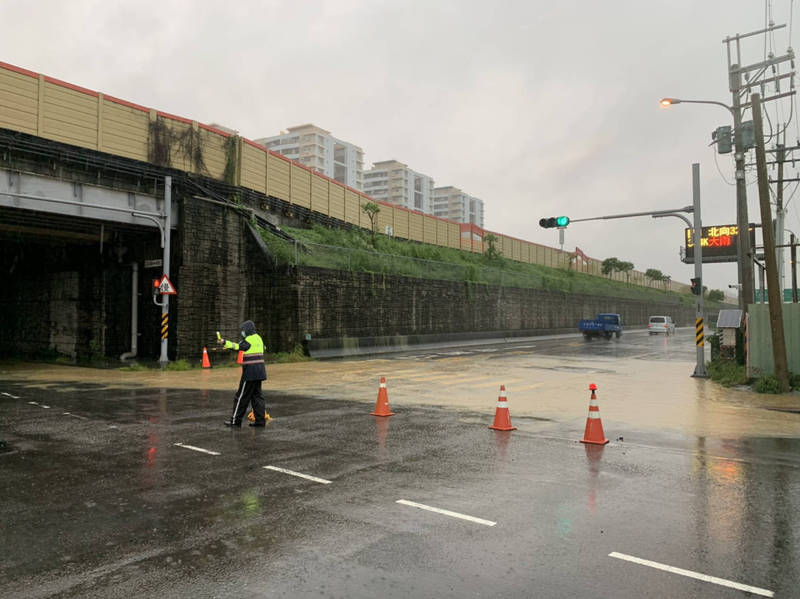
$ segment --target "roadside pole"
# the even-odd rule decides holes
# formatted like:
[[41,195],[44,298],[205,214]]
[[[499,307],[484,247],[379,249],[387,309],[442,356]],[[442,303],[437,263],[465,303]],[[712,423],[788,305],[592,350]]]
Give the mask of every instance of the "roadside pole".
[[700,201],[700,167],[699,163],[692,164],[693,212],[694,269],[695,277],[699,281],[696,303],[696,365],[693,377],[702,378],[708,377],[705,365],[704,344],[704,308],[702,266],[702,247],[701,243],[702,233],[702,227]]
[[[171,216],[171,190],[172,180],[171,176],[165,176],[164,208],[165,224],[163,255],[163,273],[169,277],[170,263]],[[162,295],[162,299],[161,342],[159,363],[163,366],[168,363],[168,353],[169,307],[169,295]]]
[[782,393],[790,390],[782,310],[783,294],[778,278],[778,271],[772,219],[768,176],[764,143],[761,107],[761,98],[759,93],[753,93],[751,97],[756,147],[757,176],[761,215],[766,270],[773,355],[775,374]]

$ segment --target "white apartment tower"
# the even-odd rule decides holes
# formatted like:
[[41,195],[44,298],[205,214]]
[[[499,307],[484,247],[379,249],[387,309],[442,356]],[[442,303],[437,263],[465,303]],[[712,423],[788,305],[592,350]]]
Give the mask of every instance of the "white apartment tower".
[[395,160],[388,160],[374,163],[372,169],[365,172],[363,191],[373,198],[411,209],[431,214],[433,213],[433,198],[434,182],[432,178],[411,169],[405,164]]
[[484,227],[484,208],[483,201],[467,194],[457,188],[450,186],[434,188],[433,212],[435,216],[449,219],[462,223],[474,224],[482,228]]
[[279,135],[257,139],[255,141],[273,151],[281,154],[337,181],[358,190],[363,190],[363,152],[360,147],[333,137],[330,132],[311,124],[307,124],[288,128]]

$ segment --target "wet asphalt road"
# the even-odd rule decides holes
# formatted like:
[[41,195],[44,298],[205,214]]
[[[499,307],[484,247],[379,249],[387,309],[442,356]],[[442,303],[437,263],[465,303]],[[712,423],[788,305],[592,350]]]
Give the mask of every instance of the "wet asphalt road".
[[[0,374],[0,434],[15,452],[0,456],[0,597],[699,597],[800,597],[800,415],[787,412],[781,417],[797,420],[797,435],[701,436],[627,427],[621,440],[608,430],[609,446],[579,444],[586,418],[513,416],[516,432],[489,431],[486,412],[430,405],[392,406],[396,416],[376,419],[365,402],[326,398],[324,393],[268,393],[268,407],[275,420],[264,430],[223,428],[233,391],[108,386],[52,380],[43,389]],[[403,356],[427,362],[493,354],[493,369],[529,351],[551,356],[582,356],[585,361],[643,357],[655,361],[685,360],[692,339],[656,339],[637,333],[609,342],[562,338],[503,346],[427,350]],[[610,556],[614,552],[724,580],[708,582]],[[303,479],[266,466],[320,478]],[[404,502],[446,510],[446,515]],[[726,582],[753,586],[749,593]]]

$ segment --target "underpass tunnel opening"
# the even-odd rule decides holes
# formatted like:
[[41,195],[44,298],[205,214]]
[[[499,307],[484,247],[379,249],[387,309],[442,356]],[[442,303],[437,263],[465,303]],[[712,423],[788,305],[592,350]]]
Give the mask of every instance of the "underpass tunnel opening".
[[[137,264],[138,292],[136,298],[137,321],[136,359],[157,360],[160,352],[161,308],[153,304],[152,281],[162,275],[162,253],[160,232],[157,228],[3,207],[0,211],[0,272],[4,281],[0,288],[0,356],[8,358],[118,365],[123,354],[131,352],[132,340],[133,263]],[[170,304],[171,329],[176,319],[176,305]]]

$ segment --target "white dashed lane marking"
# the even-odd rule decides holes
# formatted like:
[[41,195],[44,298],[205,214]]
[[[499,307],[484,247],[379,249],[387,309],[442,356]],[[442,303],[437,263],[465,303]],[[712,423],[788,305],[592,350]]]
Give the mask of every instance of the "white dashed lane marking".
[[194,446],[181,443],[174,443],[174,445],[180,447],[207,454],[216,456],[221,455],[221,453],[209,450]]
[[650,567],[672,573],[723,586],[766,597],[774,597],[774,592],[764,589],[743,584],[683,569],[670,566],[656,562],[616,552],[612,552],[608,556],[615,558]]
[[0,393],[4,396],[9,397],[13,399],[19,399],[22,397],[16,396],[6,392],[5,392]]
[[320,478],[286,469],[278,467],[272,466],[264,466],[264,469],[266,469],[309,480],[323,484],[331,484],[332,481]]
[[396,501],[396,503],[448,516],[461,519],[488,526],[495,526],[497,523],[493,521],[483,519],[463,514],[410,501],[402,499]]

